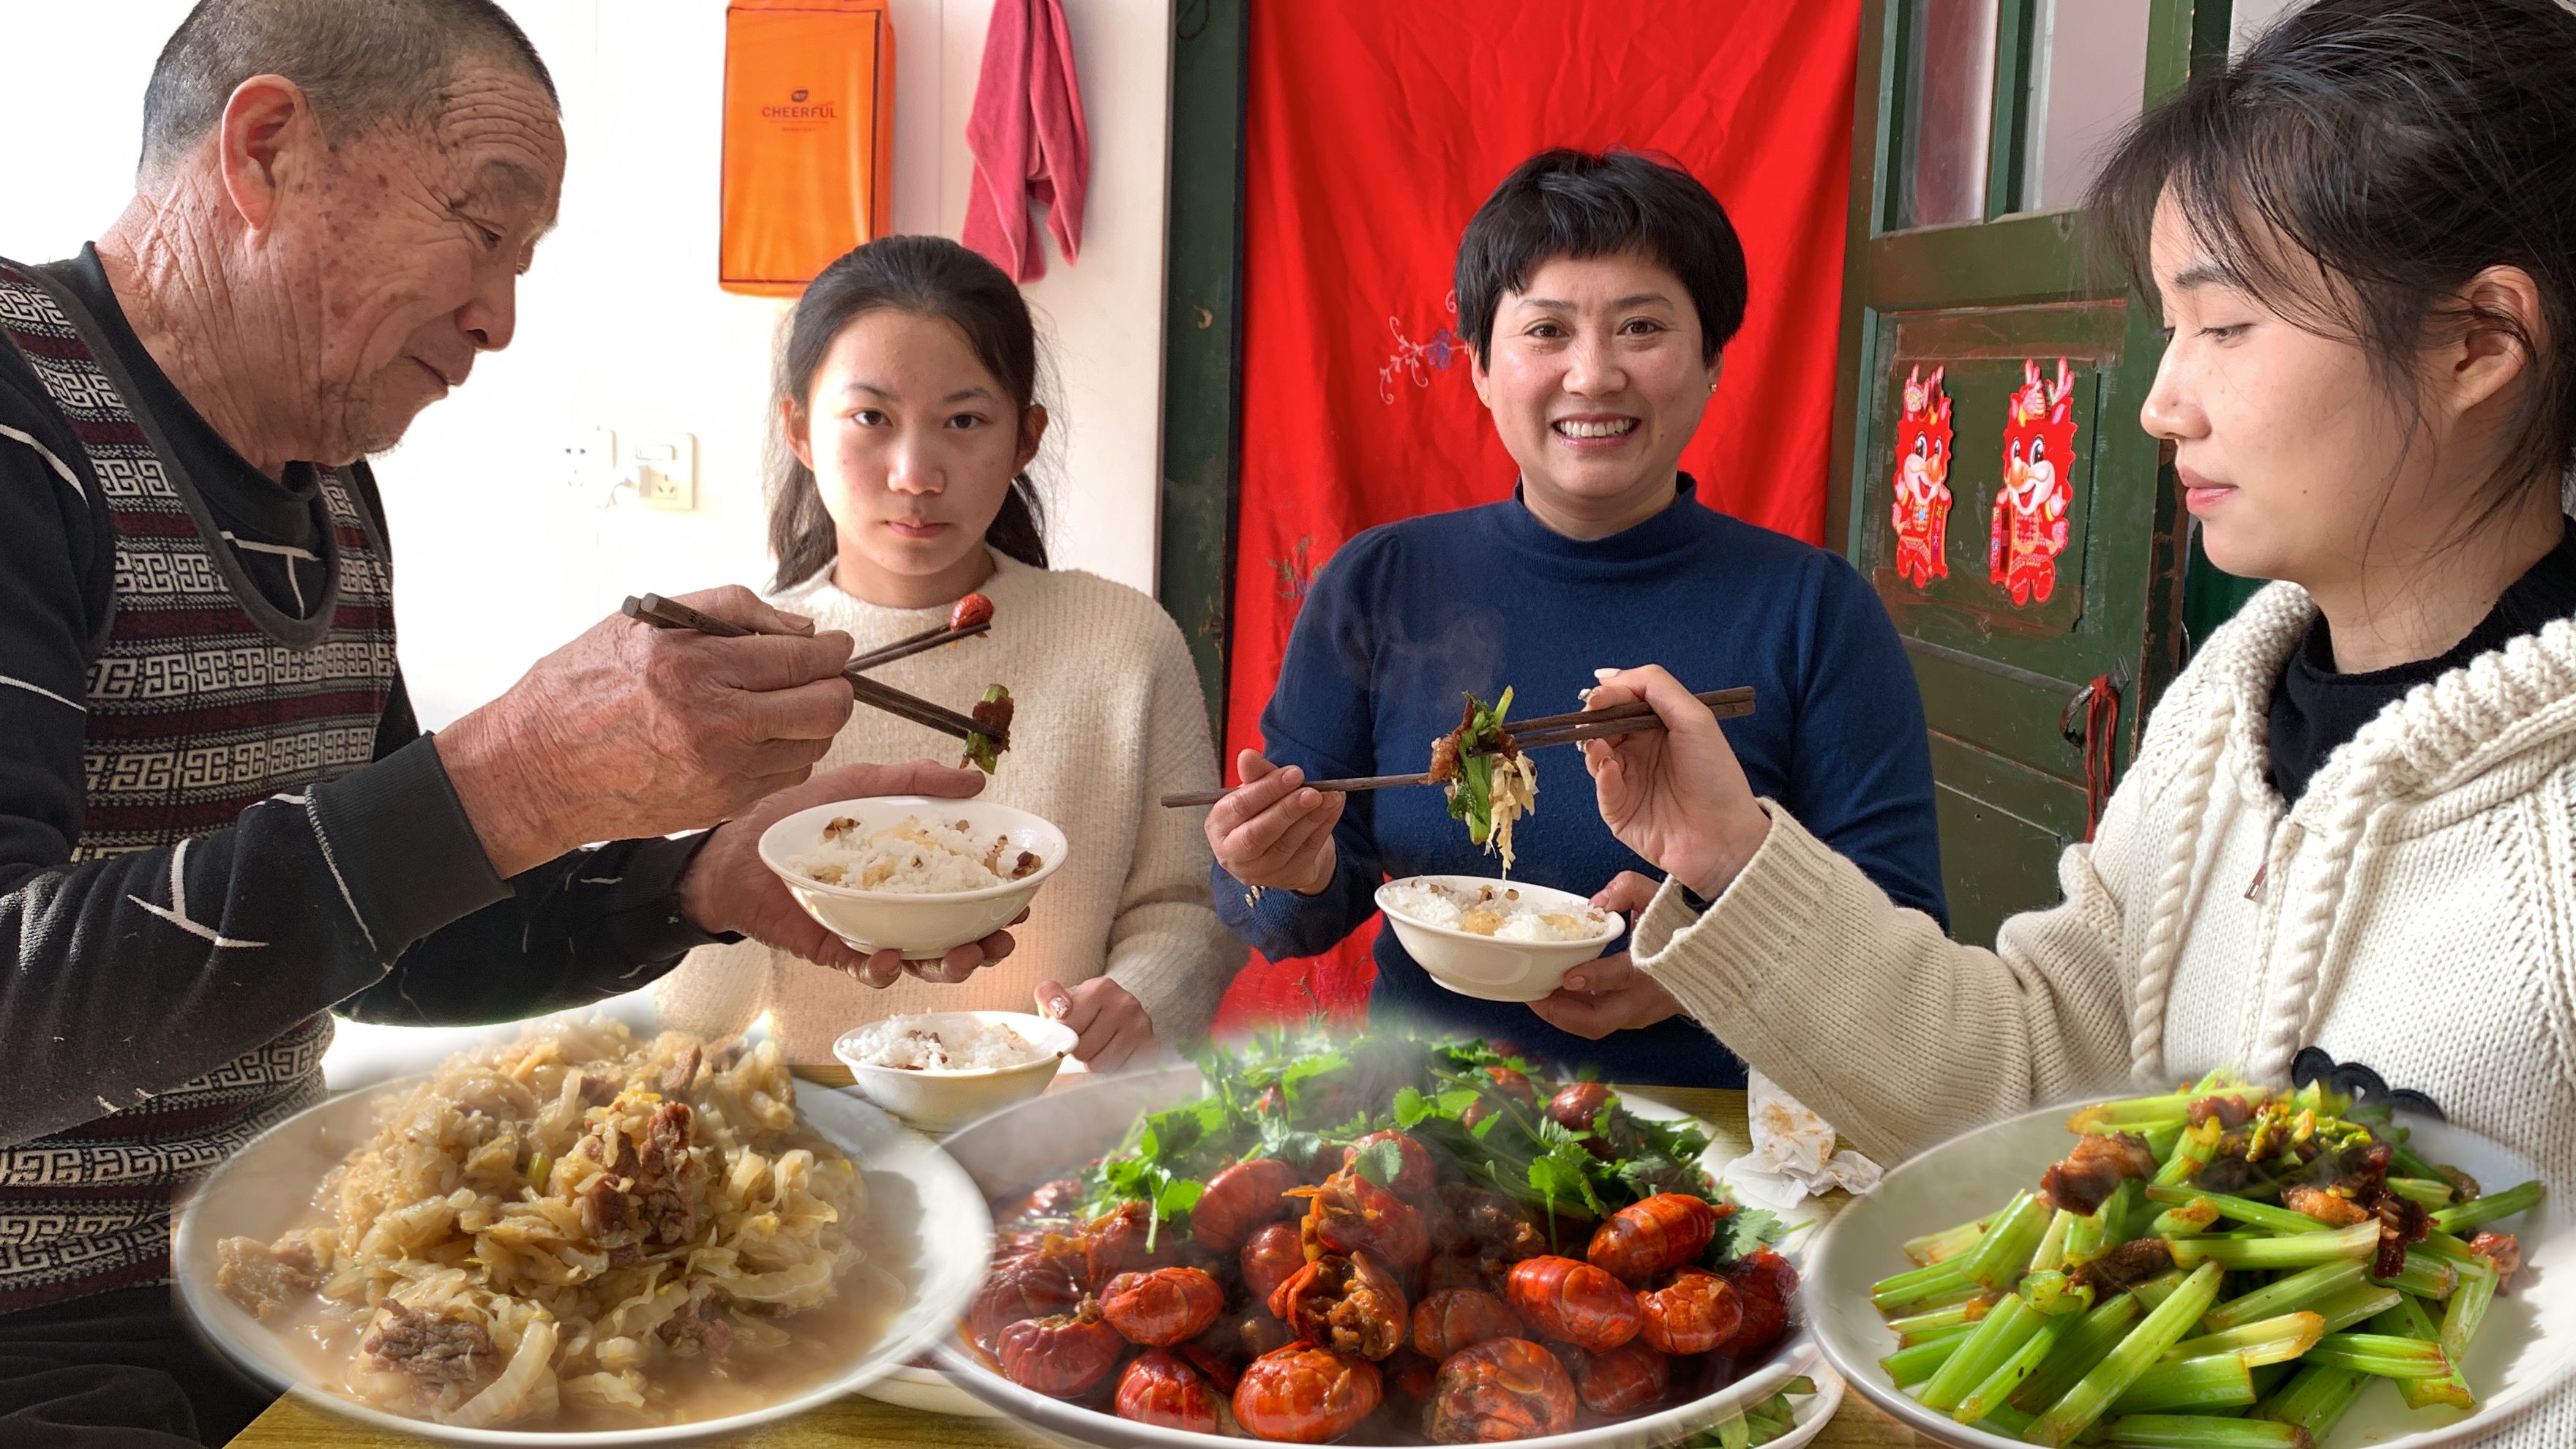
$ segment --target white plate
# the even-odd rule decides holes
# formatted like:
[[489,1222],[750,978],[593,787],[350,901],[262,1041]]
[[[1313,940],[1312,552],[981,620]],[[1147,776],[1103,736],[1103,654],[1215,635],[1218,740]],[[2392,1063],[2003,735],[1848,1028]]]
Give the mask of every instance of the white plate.
[[[916,1356],[954,1324],[980,1282],[992,1248],[991,1220],[982,1193],[941,1149],[853,1095],[799,1082],[797,1104],[809,1124],[859,1163],[876,1219],[868,1247],[907,1282],[908,1304],[880,1338],[835,1377],[801,1394],[753,1412],[682,1425],[630,1430],[580,1432],[451,1428],[386,1412],[301,1383],[305,1373],[282,1340],[215,1287],[217,1243],[236,1234],[270,1241],[304,1219],[320,1179],[373,1131],[375,1091],[351,1092],[317,1105],[262,1134],[210,1175],[176,1214],[172,1267],[181,1298],[198,1324],[236,1362],[305,1402],[385,1430],[445,1443],[543,1446],[676,1444],[737,1436],[754,1426],[828,1404]],[[641,1020],[640,1009],[614,1014]],[[384,1085],[409,1086],[411,1076]]]
[[[1198,1097],[1203,1083],[1195,1066],[1107,1078],[1078,1090],[1064,1090],[988,1117],[944,1140],[946,1149],[989,1196],[1030,1185],[1051,1168],[1066,1169],[1113,1147],[1139,1113]],[[1219,1449],[1242,1441],[1129,1421],[1024,1389],[989,1369],[961,1332],[939,1341],[933,1357],[958,1388],[1046,1433],[1079,1443],[1169,1449]],[[1683,1439],[1747,1404],[1767,1399],[1784,1381],[1815,1369],[1819,1353],[1795,1306],[1791,1331],[1767,1360],[1727,1387],[1691,1402],[1613,1424],[1523,1442],[1548,1449],[1645,1449]],[[1623,1103],[1649,1119],[1683,1116],[1668,1106],[1623,1094]]]
[[1007,1419],[1008,1415],[956,1386],[943,1372],[906,1362],[858,1391],[864,1396],[904,1408],[968,1418]]
[[[2019,1189],[2036,1187],[2046,1166],[2063,1158],[2075,1141],[2063,1124],[2083,1102],[2035,1110],[1965,1134],[1891,1169],[1875,1193],[1852,1201],[1813,1243],[1802,1288],[1812,1326],[1830,1363],[1871,1400],[1930,1440],[1977,1449],[2021,1449],[2020,1442],[1962,1425],[1895,1388],[1878,1361],[1898,1346],[1869,1297],[1872,1283],[1911,1266],[1901,1250],[1904,1241],[1991,1213]],[[2321,1449],[2432,1449],[2484,1435],[2559,1389],[2576,1365],[2576,1232],[2560,1184],[2554,1184],[2540,1209],[2496,1226],[2519,1234],[2525,1266],[2494,1302],[2463,1367],[2470,1386],[2483,1402],[2477,1411],[2409,1410],[2387,1385],[2370,1386]],[[2491,1191],[2540,1176],[2528,1158],[2484,1137],[2435,1121],[2409,1116],[2410,1148],[2431,1162],[2459,1167]]]

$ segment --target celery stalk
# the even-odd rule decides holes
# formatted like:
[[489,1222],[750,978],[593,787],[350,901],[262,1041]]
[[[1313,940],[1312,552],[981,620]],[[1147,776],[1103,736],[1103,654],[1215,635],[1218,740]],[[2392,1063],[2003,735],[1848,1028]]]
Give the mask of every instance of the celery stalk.
[[1971,1281],[1993,1292],[2012,1290],[2025,1273],[2047,1229],[2051,1208],[2034,1194],[2023,1191],[1999,1217],[1964,1261],[1965,1276]]
[[2408,1297],[2396,1288],[2360,1282],[2310,1304],[2310,1309],[2321,1315],[2327,1334],[2338,1333],[2368,1320]]
[[2307,1362],[2354,1369],[2390,1378],[2439,1378],[2451,1372],[2451,1365],[2437,1343],[2393,1334],[2349,1332],[2327,1335],[2307,1354]]
[[2094,1423],[2172,1345],[2180,1340],[2214,1302],[2222,1272],[2216,1264],[2203,1264],[2163,1304],[2147,1315],[2113,1351],[2023,1434],[2025,1442],[2061,1447]]
[[2432,1213],[2434,1226],[2444,1232],[2457,1235],[2533,1207],[2543,1198],[2543,1186],[2537,1179],[2501,1192],[2489,1194]]
[[1973,1327],[1963,1326],[1921,1343],[1903,1348],[1881,1359],[1879,1363],[1898,1387],[1907,1388],[1930,1379],[1975,1332]]
[[2003,1300],[1922,1388],[1917,1397],[1927,1407],[1951,1413],[2049,1321],[2016,1295]]
[[1952,1417],[1961,1423],[1973,1425],[1985,1420],[2007,1405],[2010,1396],[2028,1381],[2055,1348],[2069,1333],[2081,1327],[2081,1320],[2073,1317],[2043,1317],[2041,1328],[1999,1363],[1952,1411]]
[[2299,1234],[2326,1231],[2329,1225],[2296,1211],[2240,1197],[2169,1186],[2151,1185],[2144,1192],[2149,1201],[2169,1205],[2187,1205],[2196,1200],[2205,1200],[2214,1205],[2218,1214],[2236,1221],[2286,1234]]
[[2252,1405],[2258,1398],[2249,1365],[2235,1352],[2156,1363],[2147,1368],[2112,1404],[2111,1413],[2202,1411]]
[[2280,1315],[2178,1343],[2163,1356],[2168,1361],[2231,1353],[2241,1357],[2248,1368],[2295,1361],[2324,1336],[2324,1321],[2319,1314],[2304,1311]]
[[2380,1227],[2375,1219],[2332,1231],[2253,1239],[2220,1238],[2175,1240],[2170,1247],[2178,1267],[2191,1268],[2208,1263],[2227,1268],[2298,1268],[2346,1258],[2367,1258],[2376,1251]]
[[2030,1379],[2013,1394],[2011,1402],[2018,1409],[2034,1414],[2054,1403],[2096,1366],[2127,1333],[2131,1324],[2145,1312],[2145,1307],[2133,1294],[2123,1293],[2096,1307],[2067,1333]]
[[2439,1341],[2445,1353],[2456,1362],[2463,1359],[2497,1291],[2499,1273],[2491,1263],[2482,1267],[2462,1266],[2459,1270],[2459,1289],[2449,1298],[2440,1326]]
[[2259,1419],[2230,1419],[2199,1415],[2124,1414],[2105,1425],[2105,1442],[2123,1449],[2310,1449],[2311,1439],[2304,1431],[2286,1423]]
[[2290,1424],[2305,1430],[2314,1440],[2323,1442],[2364,1388],[2376,1380],[2372,1376],[2352,1370],[2307,1364],[2283,1387],[2254,1411],[2257,1416]]
[[2369,1265],[2355,1258],[2319,1265],[2283,1276],[2270,1284],[2219,1304],[2203,1319],[2203,1328],[2214,1333],[2280,1314],[2311,1308],[2316,1302],[2362,1282]]
[[[2463,1375],[2456,1367],[2440,1376],[2400,1379],[2397,1384],[2402,1398],[2409,1408],[2445,1406],[2468,1410],[2477,1402]],[[2431,1318],[2414,1298],[2403,1298],[2375,1320],[2373,1326],[2381,1332],[2410,1340],[2433,1341],[2438,1335]]]

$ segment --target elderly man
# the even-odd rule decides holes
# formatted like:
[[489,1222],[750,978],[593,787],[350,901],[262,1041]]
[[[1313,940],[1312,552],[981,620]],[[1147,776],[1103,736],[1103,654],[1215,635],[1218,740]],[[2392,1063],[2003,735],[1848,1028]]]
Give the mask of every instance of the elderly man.
[[[383,512],[365,463],[513,334],[515,282],[554,216],[565,154],[551,79],[526,38],[489,0],[202,0],[165,47],[149,86],[136,199],[79,258],[38,267],[0,261],[0,882],[0,1445],[220,1444],[263,1400],[199,1351],[172,1315],[166,1282],[171,1195],[263,1128],[317,1099],[330,1015],[415,1023],[517,1018],[641,987],[697,945],[739,933],[884,981],[898,963],[860,960],[806,919],[755,858],[760,826],[802,803],[889,790],[970,795],[978,777],[933,766],[853,768],[799,787],[847,718],[849,642],[728,588],[690,601],[764,634],[726,640],[605,621],[539,663],[506,695],[431,738],[417,728],[397,671]],[[953,977],[1010,948],[999,935],[929,970]]]

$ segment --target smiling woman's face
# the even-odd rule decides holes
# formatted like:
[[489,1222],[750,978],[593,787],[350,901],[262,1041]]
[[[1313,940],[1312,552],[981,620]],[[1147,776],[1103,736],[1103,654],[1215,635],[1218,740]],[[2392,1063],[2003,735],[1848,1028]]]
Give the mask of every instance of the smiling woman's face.
[[1719,375],[1714,360],[1705,358],[1698,312],[1680,279],[1665,267],[1632,252],[1592,259],[1555,258],[1534,269],[1525,288],[1505,294],[1496,310],[1489,356],[1473,366],[1475,384],[1520,472],[1526,504],[1553,530],[1576,537],[1600,537],[1643,521],[1671,503],[1678,457],[1698,426]]

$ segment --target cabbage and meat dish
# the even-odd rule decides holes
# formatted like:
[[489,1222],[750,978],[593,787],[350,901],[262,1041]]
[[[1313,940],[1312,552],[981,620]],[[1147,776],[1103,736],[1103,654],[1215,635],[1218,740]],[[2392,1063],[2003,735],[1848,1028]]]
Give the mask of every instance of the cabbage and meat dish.
[[375,1133],[327,1176],[304,1223],[269,1243],[241,1236],[220,1243],[218,1287],[287,1339],[317,1382],[369,1406],[459,1427],[615,1429],[694,1421],[755,1408],[821,1383],[875,1338],[904,1301],[904,1282],[866,1246],[867,1190],[854,1162],[798,1119],[792,1083],[773,1045],[715,1047],[674,1031],[646,1042],[613,1021],[554,1023],[515,1043],[458,1054],[426,1081],[380,1101]]

